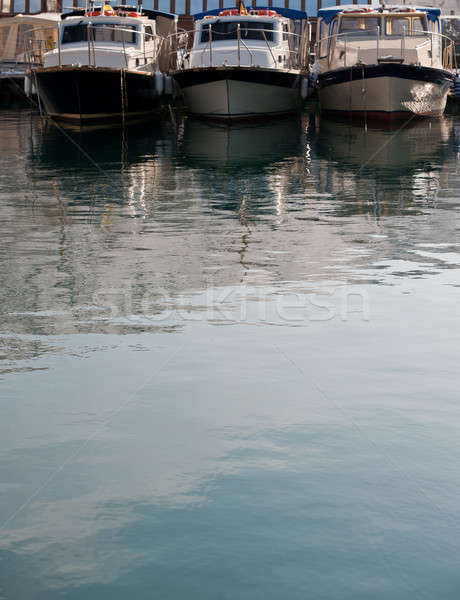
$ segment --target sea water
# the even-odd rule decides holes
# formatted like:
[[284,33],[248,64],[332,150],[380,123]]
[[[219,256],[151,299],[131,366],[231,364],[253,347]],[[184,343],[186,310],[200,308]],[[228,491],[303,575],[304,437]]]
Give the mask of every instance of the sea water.
[[392,128],[326,119],[312,109],[299,116],[276,121],[228,126],[187,119],[83,131],[53,126],[27,110],[0,112],[0,600],[108,599],[287,600],[457,600],[460,593],[460,412],[459,377],[460,311],[460,118],[451,109],[442,119],[407,122]]

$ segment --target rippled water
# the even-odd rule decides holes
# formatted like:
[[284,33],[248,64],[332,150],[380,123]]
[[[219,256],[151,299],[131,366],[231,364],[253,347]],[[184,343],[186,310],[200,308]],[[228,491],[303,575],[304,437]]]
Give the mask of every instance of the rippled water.
[[191,120],[135,125],[122,133],[116,129],[76,132],[43,125],[33,112],[0,112],[0,599],[228,599],[401,600],[409,598],[457,600],[460,593],[459,557],[460,413],[459,382],[460,194],[460,118],[452,112],[439,121],[413,121],[398,131],[331,121],[314,114],[252,126],[219,126]]

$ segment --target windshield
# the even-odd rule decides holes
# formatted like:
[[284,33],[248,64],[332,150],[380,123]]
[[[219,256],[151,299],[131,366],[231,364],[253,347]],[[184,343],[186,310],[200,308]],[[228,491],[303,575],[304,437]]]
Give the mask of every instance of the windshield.
[[62,36],[62,44],[84,42],[88,41],[88,34],[91,40],[97,41],[134,44],[137,42],[136,26],[132,25],[105,23],[94,23],[90,25],[86,23],[80,23],[78,24],[65,26]]
[[400,36],[404,34],[409,35],[424,35],[426,28],[425,17],[387,17],[385,20],[385,29],[386,35]]
[[237,30],[240,25],[240,38],[243,40],[262,40],[273,41],[274,37],[274,24],[271,22],[239,21],[217,21],[211,24],[205,24],[202,26],[200,43],[205,43],[209,41],[209,33],[212,29],[212,41],[215,42],[227,40],[236,40],[238,36]]
[[362,34],[366,35],[375,34],[380,21],[379,17],[342,17],[340,27],[340,33],[347,33],[351,32],[359,35]]

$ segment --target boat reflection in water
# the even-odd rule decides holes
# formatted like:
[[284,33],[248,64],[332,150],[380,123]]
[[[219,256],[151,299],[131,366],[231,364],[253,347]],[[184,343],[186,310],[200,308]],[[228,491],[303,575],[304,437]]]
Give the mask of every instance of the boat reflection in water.
[[178,137],[179,161],[191,170],[191,175],[203,191],[204,196],[212,209],[233,211],[254,218],[263,218],[270,214],[284,212],[290,189],[303,177],[308,169],[309,155],[307,139],[308,117],[287,117],[265,123],[225,125],[190,118],[186,119]]
[[263,168],[268,165],[299,154],[305,141],[306,122],[298,117],[287,117],[265,123],[248,124],[242,123],[229,125],[189,118],[184,121],[183,135],[180,140],[180,148],[183,159],[188,163],[205,168],[238,167],[258,167]]
[[416,208],[433,201],[444,177],[449,176],[438,166],[444,162],[444,158],[452,154],[453,131],[451,118],[447,117],[429,120],[411,120],[402,126],[379,125],[367,126],[349,121],[321,117],[314,128],[310,129],[310,140],[313,154],[320,160],[314,165],[323,190],[336,195],[344,200],[336,206],[339,211],[359,211],[382,214],[395,214]]

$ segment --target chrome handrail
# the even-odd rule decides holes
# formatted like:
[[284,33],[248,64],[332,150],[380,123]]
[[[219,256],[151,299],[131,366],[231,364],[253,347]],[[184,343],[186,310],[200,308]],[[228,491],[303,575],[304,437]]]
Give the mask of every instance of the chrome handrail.
[[[369,32],[375,31],[371,29],[363,35],[356,31],[337,33],[330,36],[326,36],[317,41],[314,46],[316,54],[319,60],[327,59],[329,67],[333,55],[336,50],[336,43],[339,39],[343,39],[344,43],[344,66],[347,66],[347,61],[348,43],[352,37],[354,42],[358,42],[363,39],[370,40],[375,40],[378,47],[377,53],[381,49],[381,40],[392,40],[397,41],[398,35],[382,36],[378,26],[375,30],[376,36]],[[453,51],[455,47],[455,42],[450,38],[443,34],[435,32],[413,30],[403,31],[401,38],[401,60],[404,62],[407,50],[407,40],[411,37],[419,37],[424,36],[426,39],[420,44],[415,46],[415,51],[427,44],[431,45],[431,64],[433,64],[433,38],[438,39],[440,51],[440,59],[444,69],[457,69],[456,55]],[[327,45],[327,52],[321,56],[321,46],[326,43]],[[360,50],[356,46],[352,46],[353,50]],[[381,55],[377,54],[377,62]]]
[[[86,23],[87,31],[86,39],[76,43],[86,43],[88,51],[88,66],[98,66],[97,55],[98,44],[112,44],[116,45],[120,43],[126,69],[129,65],[129,60],[139,60],[144,62],[143,66],[150,65],[158,65],[161,51],[163,47],[164,37],[157,34],[147,34],[143,31],[139,31],[113,24],[105,23],[96,25],[91,22]],[[37,28],[24,34],[24,60],[29,69],[38,66],[42,66],[44,55],[50,51],[57,50],[59,68],[62,67],[64,50],[62,46],[62,27],[58,22],[56,40],[52,49],[48,45],[48,38],[40,37],[40,32],[49,32],[50,27]],[[97,40],[93,32],[102,30],[113,30],[118,32],[126,32],[141,37],[143,43],[139,49],[133,44],[128,46],[123,35],[119,41],[111,41]],[[146,51],[146,38],[153,43],[151,53]]]
[[[218,33],[209,28],[209,39],[203,43],[205,47],[193,47],[197,36],[204,30],[182,31],[170,35],[172,42],[170,56],[177,58],[176,62],[170,60],[170,70],[182,70],[189,67],[190,54],[199,53],[201,68],[205,63],[205,56],[209,54],[209,67],[222,65],[214,65],[213,50],[219,47],[214,45],[226,42],[235,42],[233,49],[237,52],[236,64],[231,66],[241,66],[241,51],[242,47],[248,54],[250,59],[250,65],[254,66],[254,52],[263,49],[268,49],[274,66],[278,66],[274,52],[285,40],[284,36],[288,36],[295,41],[293,45],[281,48],[283,55],[287,57],[287,68],[296,68],[307,69],[310,55],[309,48],[309,40],[305,40],[306,36],[291,32],[284,32],[267,29],[254,28],[248,27],[245,31],[255,31],[261,35],[261,39],[242,40],[240,24],[237,23],[236,38],[219,39],[219,35],[224,36],[228,33]],[[267,33],[280,35],[278,40],[268,40]],[[184,35],[188,37],[184,41]],[[290,48],[294,45],[294,51]]]

